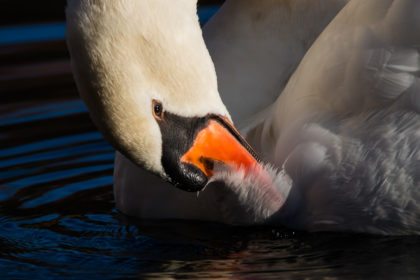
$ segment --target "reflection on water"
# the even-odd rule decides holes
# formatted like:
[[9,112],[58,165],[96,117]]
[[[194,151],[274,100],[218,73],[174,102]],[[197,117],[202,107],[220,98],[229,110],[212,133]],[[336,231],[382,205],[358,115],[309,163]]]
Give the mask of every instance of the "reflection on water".
[[21,45],[3,46],[0,50],[0,60],[4,62],[0,68],[0,278],[10,279],[25,278],[44,279],[129,278],[184,279],[244,279],[379,278],[417,279],[420,274],[420,239],[416,237],[383,237],[329,233],[298,233],[284,229],[265,227],[252,228],[230,227],[219,224],[175,221],[141,221],[130,219],[119,213],[114,207],[112,192],[113,149],[106,143],[90,121],[85,107],[78,97],[71,76],[63,40]]

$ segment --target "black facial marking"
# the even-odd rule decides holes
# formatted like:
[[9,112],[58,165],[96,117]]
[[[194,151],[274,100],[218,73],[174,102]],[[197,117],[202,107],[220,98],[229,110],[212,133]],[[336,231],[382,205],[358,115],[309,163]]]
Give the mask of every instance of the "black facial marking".
[[160,127],[162,138],[162,164],[166,173],[170,178],[172,183],[179,188],[188,191],[198,191],[205,187],[208,180],[207,176],[197,167],[191,164],[181,162],[181,157],[189,150],[193,143],[198,132],[199,132],[208,125],[209,117],[193,118],[181,117],[165,111],[163,120],[157,121]]
[[[182,156],[192,147],[198,133],[207,126],[211,120],[216,121],[228,130],[258,162],[260,162],[259,158],[255,152],[236,130],[224,119],[218,115],[210,114],[204,117],[183,117],[164,111],[161,102],[153,100],[153,106],[154,114],[161,131],[162,139],[162,165],[167,175],[170,177],[171,183],[177,187],[186,191],[198,191],[204,188],[208,181],[206,174],[199,168],[195,165],[181,162]],[[202,157],[200,160],[206,168],[212,170],[215,163],[210,159]]]

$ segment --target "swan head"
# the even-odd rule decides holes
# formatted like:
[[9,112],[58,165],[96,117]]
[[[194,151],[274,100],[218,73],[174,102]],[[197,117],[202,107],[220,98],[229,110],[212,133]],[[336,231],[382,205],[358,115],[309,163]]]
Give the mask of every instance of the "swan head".
[[255,154],[232,125],[229,114],[218,94],[216,76],[213,64],[203,40],[196,11],[196,1],[190,0],[169,1],[163,0],[129,0],[125,1],[103,0],[69,0],[66,12],[67,20],[67,43],[71,57],[73,74],[80,94],[88,107],[92,120],[109,142],[133,162],[184,189],[190,191],[201,190],[212,175],[213,162],[221,161],[227,164],[241,166],[254,164],[257,160]]

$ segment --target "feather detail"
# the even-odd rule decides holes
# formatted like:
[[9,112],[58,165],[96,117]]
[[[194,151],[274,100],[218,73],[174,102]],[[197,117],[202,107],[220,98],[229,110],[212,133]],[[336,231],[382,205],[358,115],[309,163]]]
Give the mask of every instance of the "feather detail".
[[216,163],[213,177],[209,182],[208,188],[216,188],[219,195],[219,200],[225,220],[232,224],[263,224],[269,219],[281,208],[288,196],[292,183],[290,176],[283,170],[278,170],[269,165],[257,166],[252,170],[247,172],[241,167],[235,168],[230,168],[225,165],[220,163]]

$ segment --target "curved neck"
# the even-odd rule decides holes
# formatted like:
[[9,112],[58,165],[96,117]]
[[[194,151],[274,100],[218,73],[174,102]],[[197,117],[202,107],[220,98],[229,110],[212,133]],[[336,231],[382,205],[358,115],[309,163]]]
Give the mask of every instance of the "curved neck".
[[67,18],[67,43],[71,55],[73,72],[80,94],[87,105],[94,122],[107,139],[112,144],[135,163],[155,172],[162,172],[160,133],[152,114],[152,100],[159,100],[167,111],[184,116],[203,116],[210,113],[228,115],[218,93],[214,67],[204,43],[197,16],[195,0],[179,0],[175,1],[159,0],[128,0],[124,1],[106,0],[69,0],[66,12]]

